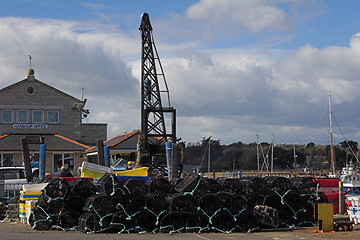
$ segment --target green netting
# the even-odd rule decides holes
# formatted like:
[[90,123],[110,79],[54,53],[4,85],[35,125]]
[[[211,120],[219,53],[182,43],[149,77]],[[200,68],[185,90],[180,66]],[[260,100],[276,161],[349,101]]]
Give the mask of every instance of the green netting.
[[[109,174],[97,182],[98,193],[87,197],[86,201],[82,200],[83,196],[92,192],[96,188],[94,184],[86,180],[79,180],[75,186],[69,191],[65,182],[54,181],[51,186],[43,191],[36,208],[33,211],[29,221],[34,229],[49,229],[54,225],[61,230],[68,231],[77,229],[83,233],[92,234],[100,232],[132,233],[163,232],[171,233],[190,232],[220,232],[224,233],[241,232],[252,232],[264,227],[268,228],[302,226],[317,224],[313,216],[315,203],[326,200],[326,196],[318,191],[318,186],[313,184],[312,179],[297,179],[292,181],[293,184],[285,189],[289,182],[282,178],[268,178],[267,180],[273,184],[271,190],[267,182],[260,178],[249,178],[229,180],[224,179],[216,181],[212,179],[206,179],[199,176],[192,176],[187,179],[174,181],[172,185],[164,179],[157,179],[146,185],[135,181],[128,181],[126,186],[122,185],[113,174]],[[301,188],[295,190],[293,186],[302,182],[308,184],[313,190]],[[277,181],[281,187],[273,186]]]

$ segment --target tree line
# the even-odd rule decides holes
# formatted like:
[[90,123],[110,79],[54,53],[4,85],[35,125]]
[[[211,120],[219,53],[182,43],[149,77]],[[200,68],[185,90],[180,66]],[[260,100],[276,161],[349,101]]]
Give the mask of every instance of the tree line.
[[[267,165],[273,158],[273,170],[295,169],[295,163],[298,170],[306,168],[310,170],[329,170],[331,167],[331,145],[317,145],[312,142],[303,145],[281,144],[272,145],[271,143],[253,143],[245,144],[241,142],[233,143],[229,145],[222,145],[219,140],[204,137],[201,141],[194,143],[185,143],[184,160],[184,164],[188,164],[200,168],[203,172],[207,170],[210,148],[210,165],[212,171],[230,170],[257,170],[258,168],[266,170]],[[357,164],[357,156],[359,152],[358,147],[358,143],[354,141],[345,141],[333,146],[334,150],[335,167],[338,171],[347,164],[351,162]],[[295,158],[294,155],[294,147],[295,149]]]

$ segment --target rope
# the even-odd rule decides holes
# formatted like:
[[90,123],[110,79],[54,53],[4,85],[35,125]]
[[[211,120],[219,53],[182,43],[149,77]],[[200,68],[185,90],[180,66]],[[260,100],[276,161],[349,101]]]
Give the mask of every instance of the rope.
[[36,220],[34,214],[32,214],[34,222],[33,228],[34,230],[37,226],[38,222],[41,222],[50,221],[51,224],[52,222],[51,217],[54,216],[59,215],[57,214],[48,214],[41,206],[37,206],[37,208],[41,210],[45,213],[46,217],[47,218],[43,219]]
[[168,212],[167,210],[163,210],[163,211],[159,213],[161,214],[156,215],[158,214],[156,214],[148,208],[145,206],[144,209],[148,211],[156,217],[156,221],[155,225],[158,225],[159,223],[159,219],[162,214]]
[[189,195],[187,194],[194,195],[194,193],[198,187],[200,183],[202,180],[202,178],[199,178],[199,179],[196,186],[195,187],[191,192],[184,192],[183,195]]
[[46,190],[46,188],[43,189],[43,194],[48,198],[49,198],[47,202],[49,203],[53,200],[64,200],[66,195],[63,196],[65,197],[59,197],[53,198],[47,195]]
[[[112,184],[113,188],[112,193],[109,195],[112,196],[116,193],[117,188],[118,189],[120,189],[123,195],[124,195],[128,194],[121,188],[120,187],[116,187],[117,185],[115,182],[115,180],[114,175],[110,175],[111,181],[112,179]],[[123,186],[127,189],[128,193],[130,193],[129,189],[125,186]]]
[[[285,205],[294,213],[293,218],[296,219],[297,219],[297,215],[296,217],[297,214],[300,210],[296,212],[293,209],[288,203],[284,201],[284,197],[290,192],[292,191],[291,189],[289,190],[282,196],[276,191],[272,189],[270,190],[274,192],[281,198],[281,204],[284,205]],[[300,209],[303,210],[305,209]]]
[[118,203],[118,207],[119,205],[121,207],[123,211],[127,216],[126,220],[131,220],[132,218],[133,217],[138,214],[142,212],[140,211],[138,211],[131,215],[128,214],[125,209],[122,205],[123,204]]
[[57,225],[56,228],[63,231],[78,231],[78,226],[76,226],[69,228],[62,228],[61,226]]

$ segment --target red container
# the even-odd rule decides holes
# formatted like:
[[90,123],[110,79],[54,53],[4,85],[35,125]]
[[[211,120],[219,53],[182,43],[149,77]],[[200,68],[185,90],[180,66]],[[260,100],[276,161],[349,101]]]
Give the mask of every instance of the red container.
[[317,179],[315,180],[319,183],[320,187],[328,188],[329,187],[337,187],[338,189],[339,185],[339,179]]
[[335,193],[339,191],[339,179],[331,179],[319,178],[321,179],[316,179],[319,185],[319,192],[324,192],[325,194],[330,193]]
[[59,177],[59,179],[63,179],[70,183],[74,182],[75,181],[79,178],[85,178],[91,181],[93,181],[93,178],[87,177]]
[[[339,192],[335,192],[337,193],[327,193],[326,195],[328,199],[328,202],[333,204],[334,214],[339,214]],[[345,193],[343,193],[343,211],[341,212],[345,213],[347,210],[347,205],[345,201]]]

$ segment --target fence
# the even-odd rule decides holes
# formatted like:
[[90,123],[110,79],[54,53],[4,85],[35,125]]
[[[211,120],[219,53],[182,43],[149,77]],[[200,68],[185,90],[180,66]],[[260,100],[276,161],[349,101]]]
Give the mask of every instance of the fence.
[[11,198],[16,196],[20,196],[20,192],[24,183],[15,182],[11,182],[3,180],[0,180],[0,199],[6,199]]
[[280,176],[289,178],[292,177],[290,172],[272,172],[274,173],[266,172],[260,172],[260,173],[256,171],[241,171],[229,172],[231,171],[223,172],[214,172],[216,171],[208,173],[209,172],[204,172],[202,176],[216,179],[214,178],[232,178],[251,177],[257,177],[276,176]]

